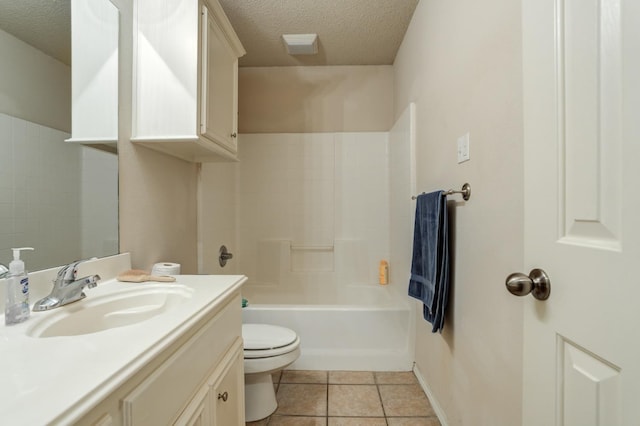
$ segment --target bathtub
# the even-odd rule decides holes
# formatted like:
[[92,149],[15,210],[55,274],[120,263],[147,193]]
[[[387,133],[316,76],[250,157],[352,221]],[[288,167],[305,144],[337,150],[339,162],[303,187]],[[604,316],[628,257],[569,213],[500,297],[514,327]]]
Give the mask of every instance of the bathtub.
[[328,291],[326,288],[315,292],[307,290],[303,293],[291,289],[265,288],[247,286],[243,291],[243,296],[249,300],[249,306],[243,309],[243,323],[263,323],[283,326],[296,331],[301,340],[301,357],[289,369],[306,370],[407,371],[413,369],[413,350],[410,341],[410,308],[409,303],[394,295],[388,287],[374,286],[348,286],[341,290]]

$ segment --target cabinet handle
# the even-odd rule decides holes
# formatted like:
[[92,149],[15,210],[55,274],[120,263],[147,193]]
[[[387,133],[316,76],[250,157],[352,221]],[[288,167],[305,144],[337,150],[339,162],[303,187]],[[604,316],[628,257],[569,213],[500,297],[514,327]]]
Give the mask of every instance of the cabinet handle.
[[217,398],[223,400],[223,402],[226,402],[228,398],[228,392],[225,391],[224,393],[220,394],[218,394]]
[[237,137],[237,133],[235,132],[230,135],[232,138],[236,138]]

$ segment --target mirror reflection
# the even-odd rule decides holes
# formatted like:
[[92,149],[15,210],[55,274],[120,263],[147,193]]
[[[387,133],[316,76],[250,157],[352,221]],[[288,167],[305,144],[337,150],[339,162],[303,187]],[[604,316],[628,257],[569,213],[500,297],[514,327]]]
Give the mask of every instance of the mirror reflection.
[[[81,258],[110,255],[118,252],[117,155],[111,147],[97,147],[65,142],[71,135],[71,89],[69,0],[1,0],[0,5],[0,146],[0,263],[8,264],[12,257],[10,248],[28,246],[36,248],[34,252],[25,253],[24,259],[30,271],[61,265]],[[46,13],[33,14],[34,9]]]

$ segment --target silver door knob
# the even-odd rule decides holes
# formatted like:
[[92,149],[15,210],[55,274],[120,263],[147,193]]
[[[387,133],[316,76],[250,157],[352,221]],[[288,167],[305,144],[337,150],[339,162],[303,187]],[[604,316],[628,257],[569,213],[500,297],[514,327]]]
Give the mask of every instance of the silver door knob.
[[550,280],[547,274],[541,269],[532,269],[528,276],[522,273],[514,273],[509,275],[506,280],[506,286],[509,292],[517,296],[524,296],[530,293],[538,300],[546,300],[550,294]]

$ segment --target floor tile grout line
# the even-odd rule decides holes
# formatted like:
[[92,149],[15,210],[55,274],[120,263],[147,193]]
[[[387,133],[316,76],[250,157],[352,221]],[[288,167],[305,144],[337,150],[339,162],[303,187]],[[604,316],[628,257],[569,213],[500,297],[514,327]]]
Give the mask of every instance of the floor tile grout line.
[[376,391],[377,391],[380,402],[380,403],[385,421],[385,422],[388,426],[388,422],[386,412],[384,405],[384,404],[380,390],[379,386],[380,385],[376,384]]
[[329,426],[328,425],[329,407],[329,392],[328,375],[328,371],[326,376],[327,380],[326,389],[326,408],[325,425]]
[[[283,383],[284,372],[278,375],[276,394],[279,394],[281,384],[296,385],[324,385],[326,390],[326,416],[310,414],[309,415],[297,414],[276,414],[275,412],[266,419],[266,426],[270,425],[274,417],[308,417],[320,419],[324,419],[325,426],[328,426],[328,422],[330,418],[371,418],[384,419],[386,425],[389,426],[389,419],[394,417],[415,418],[437,418],[437,415],[432,415],[420,416],[422,415],[387,416],[381,393],[381,386],[410,386],[417,383],[408,383],[404,380],[397,382],[391,382],[379,383],[378,372],[371,372],[373,375],[374,383],[330,383],[330,371],[324,371],[325,382],[301,382]],[[383,414],[383,417],[371,416],[359,416],[339,415],[333,416],[329,415],[329,389],[330,385],[341,386],[376,386],[377,393],[379,398]]]

